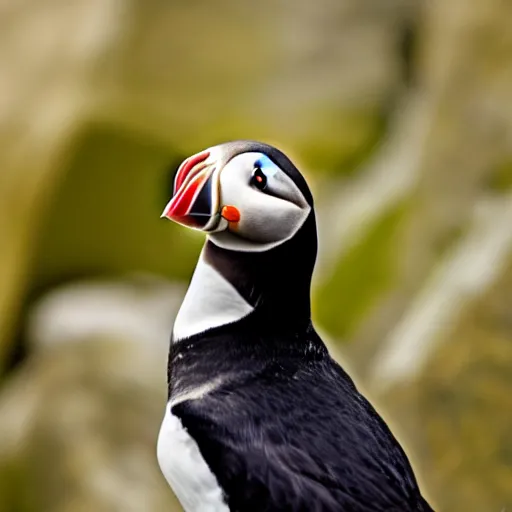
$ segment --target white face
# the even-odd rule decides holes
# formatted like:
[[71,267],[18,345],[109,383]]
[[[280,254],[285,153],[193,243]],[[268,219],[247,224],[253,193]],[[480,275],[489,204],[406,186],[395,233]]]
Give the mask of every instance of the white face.
[[277,246],[293,237],[301,227],[310,213],[311,208],[301,191],[291,178],[264,153],[252,151],[240,153],[230,159],[226,151],[226,145],[220,145],[208,149],[186,159],[179,168],[176,176],[173,196],[166,207],[162,216],[184,225],[207,233],[211,241],[222,248],[241,251],[262,252]]
[[233,157],[221,170],[219,176],[221,212],[224,206],[233,206],[239,211],[239,221],[230,223],[224,218],[209,237],[213,243],[225,249],[258,252],[268,250],[292,238],[304,223],[311,209],[302,193],[289,176],[264,154],[256,152],[246,152]]

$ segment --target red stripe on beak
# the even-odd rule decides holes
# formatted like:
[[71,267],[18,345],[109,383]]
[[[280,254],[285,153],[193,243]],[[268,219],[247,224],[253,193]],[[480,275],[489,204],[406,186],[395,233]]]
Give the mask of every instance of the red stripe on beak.
[[177,195],[173,197],[164,213],[164,215],[170,218],[175,217],[182,217],[188,214],[190,207],[197,192],[200,186],[206,181],[207,176],[206,172],[202,175],[198,175],[194,178],[192,180],[189,185],[180,190]]
[[193,168],[198,164],[206,160],[210,155],[210,151],[204,151],[190,157],[184,161],[178,169],[175,181],[175,186],[174,193],[176,194],[185,181],[188,175]]
[[189,172],[185,181],[179,190],[172,198],[166,206],[161,216],[192,228],[201,229],[205,227],[213,216],[214,198],[212,194],[216,193],[216,189],[212,186],[210,181],[216,167],[205,165],[198,171]]

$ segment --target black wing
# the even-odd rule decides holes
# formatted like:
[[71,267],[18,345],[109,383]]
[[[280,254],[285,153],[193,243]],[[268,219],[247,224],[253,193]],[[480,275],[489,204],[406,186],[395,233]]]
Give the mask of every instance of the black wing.
[[231,511],[250,512],[281,511],[298,512],[333,511],[356,512],[426,512],[432,510],[422,498],[406,456],[382,420],[357,390],[350,379],[336,363],[329,358],[303,367],[291,366],[287,369],[282,362],[275,362],[253,378],[227,385],[200,400],[184,402],[173,407],[173,413],[180,417],[184,426],[195,439],[203,456],[219,481]]

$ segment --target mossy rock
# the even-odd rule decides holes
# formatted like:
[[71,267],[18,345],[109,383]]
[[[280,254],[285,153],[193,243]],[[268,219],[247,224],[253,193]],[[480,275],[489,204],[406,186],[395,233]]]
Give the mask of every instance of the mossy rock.
[[406,211],[406,204],[401,204],[394,207],[384,214],[352,248],[339,260],[329,281],[317,288],[314,293],[313,312],[319,323],[330,334],[339,339],[349,338],[357,328],[377,301],[392,285],[396,270],[396,234]]
[[141,136],[120,131],[108,126],[90,125],[76,143],[67,167],[62,170],[62,181],[57,186],[46,216],[42,221],[39,236],[33,259],[33,282],[35,287],[45,286],[74,277],[98,274],[118,274],[131,271],[147,271],[165,276],[187,279],[192,271],[203,240],[201,236],[189,230],[184,230],[159,216],[172,194],[172,179],[176,168],[184,156]]
[[508,160],[503,162],[494,169],[494,172],[491,173],[488,185],[491,190],[499,192],[506,192],[512,189],[512,160]]
[[166,400],[166,360],[163,354],[150,351],[142,344],[120,339],[98,337],[79,340],[47,350],[32,357],[3,388],[0,397],[0,413],[5,420],[0,427],[3,442],[0,446],[0,512],[78,512],[94,510],[98,512],[155,510],[178,511],[180,507],[158,467],[156,455],[156,442]]
[[395,387],[386,394],[383,403],[406,434],[410,449],[426,487],[436,499],[439,510],[471,512],[508,510],[512,508],[512,364],[512,327],[510,312],[512,301],[512,266],[492,289],[463,315],[422,372],[413,381]]
[[318,134],[308,133],[303,137],[299,137],[295,143],[297,153],[308,168],[312,168],[329,177],[342,175],[349,176],[356,174],[364,161],[368,159],[378,147],[386,132],[387,124],[387,116],[383,114],[378,106],[350,110],[338,108],[333,105],[318,108],[305,118],[311,126],[322,127]]

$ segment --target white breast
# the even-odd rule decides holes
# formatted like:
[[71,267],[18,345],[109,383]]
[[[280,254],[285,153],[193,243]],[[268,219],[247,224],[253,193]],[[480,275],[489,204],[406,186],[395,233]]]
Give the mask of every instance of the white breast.
[[161,470],[186,512],[229,512],[229,509],[223,500],[223,494],[215,476],[211,471],[201,454],[197,444],[183,426],[180,419],[171,413],[171,408],[169,404],[160,430],[157,446],[157,456]]
[[191,336],[217,326],[224,325],[237,321],[249,314],[254,308],[245,301],[232,284],[228,281],[214,268],[201,255],[182,305],[175,320],[173,333],[175,341]]
[[[186,512],[230,512],[223,499],[223,494],[216,478],[201,455],[197,444],[182,425],[181,420],[171,413],[172,406],[182,401],[200,399],[219,385],[220,379],[215,380],[193,389],[185,389],[176,394],[167,406],[165,416],[160,430],[157,447],[157,456],[161,470]],[[218,326],[237,321],[250,313],[254,308],[245,301],[233,285],[229,282],[214,268],[201,255],[188,290],[174,324],[173,337],[176,341]]]

